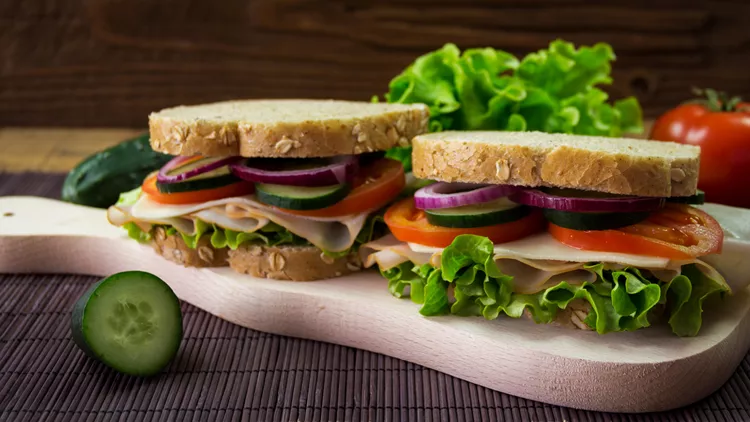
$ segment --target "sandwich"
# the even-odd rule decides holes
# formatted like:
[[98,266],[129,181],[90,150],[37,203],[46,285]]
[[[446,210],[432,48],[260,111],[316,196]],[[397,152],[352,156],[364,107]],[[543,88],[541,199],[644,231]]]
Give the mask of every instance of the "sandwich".
[[[389,206],[383,217],[390,233],[359,248],[365,267],[377,268],[388,281],[388,289],[395,297],[410,297],[422,315],[480,316],[489,319],[527,317],[538,323],[554,324],[603,333],[639,330],[664,321],[677,336],[695,336],[700,330],[704,306],[746,286],[750,277],[725,278],[748,252],[747,243],[725,239],[726,227],[748,225],[738,221],[737,210],[705,204],[702,192],[697,190],[700,149],[694,146],[632,139],[529,132],[446,131],[416,136],[412,142],[413,176],[433,182]],[[723,217],[722,224],[711,214],[714,210]]]
[[390,148],[408,145],[411,138],[427,131],[429,111],[423,104],[387,104],[326,100],[247,100],[168,108],[149,115],[149,144],[153,150],[173,156],[164,166],[146,177],[139,188],[121,193],[118,202],[107,209],[109,223],[126,229],[130,237],[153,246],[154,250],[165,258],[185,266],[206,267],[230,266],[238,272],[273,279],[303,281],[332,278],[361,270],[358,246],[383,234],[382,211],[405,187],[405,173],[401,162],[383,156]]

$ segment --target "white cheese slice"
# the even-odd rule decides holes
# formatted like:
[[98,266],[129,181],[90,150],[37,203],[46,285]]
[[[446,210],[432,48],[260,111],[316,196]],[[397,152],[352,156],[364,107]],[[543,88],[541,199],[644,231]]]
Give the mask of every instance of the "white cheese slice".
[[[580,250],[563,244],[554,239],[549,233],[544,232],[525,238],[516,241],[495,245],[495,258],[546,260],[570,262],[607,262],[618,263],[645,268],[666,268],[670,263],[669,259],[649,256]],[[436,253],[443,249],[431,247],[412,243],[408,243],[412,250],[419,252]]]
[[208,223],[212,223],[223,228],[240,232],[245,232],[249,233],[254,232],[262,228],[268,224],[270,220],[264,217],[256,215],[237,218],[229,217],[223,207],[219,206],[199,211],[193,215],[197,218]]

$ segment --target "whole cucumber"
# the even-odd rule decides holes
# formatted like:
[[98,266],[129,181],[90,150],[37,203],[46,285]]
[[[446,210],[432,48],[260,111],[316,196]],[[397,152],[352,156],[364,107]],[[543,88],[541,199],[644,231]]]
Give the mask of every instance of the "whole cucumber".
[[120,193],[131,190],[141,185],[144,179],[149,173],[162,167],[172,156],[153,151],[150,146],[148,133],[126,140],[118,144],[88,157],[69,172],[64,182],[61,195],[63,201],[88,206],[100,208],[106,208],[116,203]]

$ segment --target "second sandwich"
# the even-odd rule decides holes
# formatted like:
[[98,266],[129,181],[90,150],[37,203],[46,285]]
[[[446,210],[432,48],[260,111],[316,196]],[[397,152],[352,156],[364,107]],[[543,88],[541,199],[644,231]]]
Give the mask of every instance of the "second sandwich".
[[714,299],[748,286],[748,276],[728,277],[747,251],[745,243],[725,241],[722,223],[729,227],[738,219],[719,207],[722,218],[702,210],[703,196],[697,189],[700,149],[694,146],[639,140],[525,132],[443,132],[417,136],[413,141],[414,176],[437,181],[389,207],[384,217],[391,234],[363,245],[361,249],[366,266],[377,266],[387,279],[390,292],[397,297],[407,297],[421,305],[419,312],[426,316],[442,315],[481,316],[487,319],[527,316],[538,323],[555,323],[603,333],[644,329],[659,320],[666,321],[677,336],[695,336],[701,328],[703,308]]

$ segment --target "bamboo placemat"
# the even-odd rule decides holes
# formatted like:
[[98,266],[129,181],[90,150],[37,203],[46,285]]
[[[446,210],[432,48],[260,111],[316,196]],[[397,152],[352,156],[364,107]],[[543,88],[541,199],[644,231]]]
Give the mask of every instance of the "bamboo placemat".
[[[96,278],[68,275],[0,275],[0,421],[238,421],[344,421],[353,420],[386,421],[406,420],[429,421],[750,421],[750,356],[746,358],[729,382],[716,394],[692,406],[672,412],[636,415],[596,413],[552,406],[492,391],[423,367],[382,355],[340,346],[267,334],[235,326],[185,303],[183,305],[185,337],[178,355],[163,375],[149,379],[138,379],[121,375],[87,358],[74,346],[69,333],[70,308],[77,298]],[[0,195],[33,195],[58,197],[63,176],[32,173],[0,175]]]

